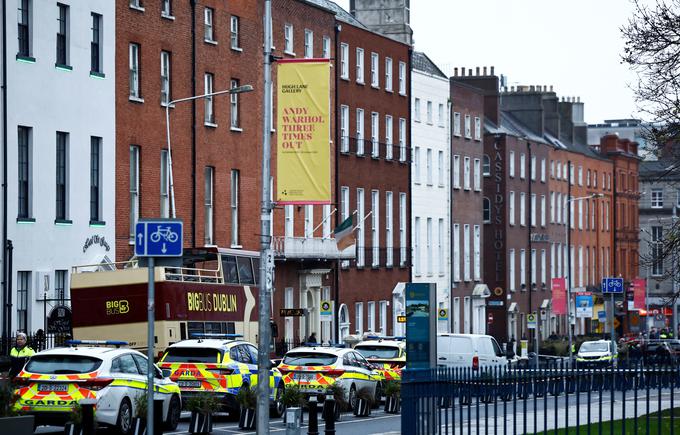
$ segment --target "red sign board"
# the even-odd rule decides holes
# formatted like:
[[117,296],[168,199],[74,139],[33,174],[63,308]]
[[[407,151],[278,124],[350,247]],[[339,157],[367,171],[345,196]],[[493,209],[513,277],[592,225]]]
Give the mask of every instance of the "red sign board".
[[566,302],[566,287],[565,278],[552,278],[551,286],[552,290],[552,311],[554,314],[563,315],[567,314]]
[[645,299],[646,299],[645,295],[646,291],[646,280],[643,278],[638,278],[633,280],[634,296],[634,309],[645,309],[646,307]]

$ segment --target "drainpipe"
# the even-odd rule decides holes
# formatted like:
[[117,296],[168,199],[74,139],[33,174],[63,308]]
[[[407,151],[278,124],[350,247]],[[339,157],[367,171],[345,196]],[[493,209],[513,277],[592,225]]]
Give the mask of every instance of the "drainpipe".
[[[567,313],[567,327],[568,331],[571,331],[571,317],[572,313],[571,308],[571,287],[573,287],[572,283],[575,281],[575,277],[571,273],[571,223],[572,219],[571,210],[572,201],[570,201],[571,197],[571,185],[572,181],[571,176],[571,161],[567,160],[567,211],[566,209],[567,216],[567,231],[566,229],[567,237],[567,244],[566,248],[567,252],[566,256],[567,260],[567,271],[565,271],[565,275],[569,277],[567,284],[568,286],[567,292],[568,298],[567,302],[568,306]],[[574,318],[575,323],[575,312],[573,312]],[[571,349],[569,349],[570,354],[571,356]],[[576,342],[573,340],[572,344]],[[573,333],[569,336],[573,336]]]
[[7,1],[3,0],[2,11],[2,51],[3,55],[2,64],[2,108],[3,116],[2,125],[3,147],[3,171],[2,185],[3,189],[2,198],[3,203],[2,224],[2,283],[3,301],[2,314],[3,318],[2,329],[3,344],[5,338],[11,334],[11,285],[8,286],[8,275],[11,275],[11,269],[8,269],[7,262],[8,257],[7,252],[11,247],[11,243],[7,237],[7,207],[8,203],[7,194],[7,158],[8,154],[7,133],[7,38],[6,15]]
[[[406,220],[405,218],[407,234],[406,241],[408,248],[406,252],[411,254],[412,250],[411,242],[412,220],[412,207],[411,203],[412,195],[412,160],[411,156],[412,150],[412,129],[411,124],[412,102],[411,93],[412,95],[412,71],[413,47],[409,46],[408,52],[407,76],[406,86],[408,98],[408,112],[407,123],[408,135],[407,133],[408,143],[404,145],[408,152],[406,156],[407,158],[406,162],[408,170],[408,200],[406,206],[408,209]],[[410,255],[407,259],[408,275],[411,282],[413,281],[412,275],[413,271]],[[404,307],[406,306],[405,302],[406,290],[404,286]],[[393,318],[393,326],[396,325],[396,319]],[[406,327],[404,323],[404,336]],[[436,319],[434,324],[437,325]]]
[[[339,148],[341,141],[339,130],[338,98],[339,94],[338,89],[339,80],[338,79],[339,72],[337,69],[338,63],[339,35],[342,28],[341,24],[337,22],[334,27],[335,35],[335,41],[334,60],[335,68],[332,69],[335,75],[334,79],[335,85],[334,93],[335,103],[335,115],[334,119],[335,129],[335,191],[336,203],[340,206],[340,195],[339,160]],[[340,265],[342,260],[338,260],[335,265],[334,282],[335,290],[334,295],[335,317],[335,336],[338,343],[340,343],[340,310],[339,296],[340,290]],[[340,224],[342,216],[341,217],[342,210],[335,214],[336,227]]]
[[[191,101],[192,106],[191,113],[192,118],[191,127],[191,162],[192,160],[191,173],[192,192],[191,199],[191,241],[193,249],[197,246],[196,241],[196,99]],[[191,82],[192,88],[191,95],[196,95],[196,0],[190,0],[191,8],[191,71]]]
[[[532,302],[533,282],[531,281],[532,273],[532,242],[531,238],[533,210],[532,195],[532,154],[531,143],[525,138],[527,145],[528,154],[529,172],[527,177],[528,189],[528,211],[529,215],[527,229],[528,229],[527,234],[529,265],[525,272],[525,279],[528,284],[527,286],[528,296],[528,312],[532,314]],[[534,341],[534,349],[535,353],[538,353],[537,342]],[[538,321],[536,321],[536,329],[538,329]],[[530,341],[532,336],[528,330]]]

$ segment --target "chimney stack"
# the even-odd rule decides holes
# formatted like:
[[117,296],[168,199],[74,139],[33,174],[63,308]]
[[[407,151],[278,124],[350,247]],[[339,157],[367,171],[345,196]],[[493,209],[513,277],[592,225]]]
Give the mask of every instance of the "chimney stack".
[[490,75],[493,76],[494,76],[494,71],[495,67],[493,66],[491,66],[490,69]]
[[476,74],[474,75],[479,76],[480,74],[480,68],[478,65],[476,68]]
[[457,77],[458,75],[458,69],[456,66],[454,69],[454,77]]
[[465,67],[461,67],[461,76],[465,76],[466,72],[466,68]]
[[486,76],[487,76],[487,68],[485,65],[483,68],[483,75]]

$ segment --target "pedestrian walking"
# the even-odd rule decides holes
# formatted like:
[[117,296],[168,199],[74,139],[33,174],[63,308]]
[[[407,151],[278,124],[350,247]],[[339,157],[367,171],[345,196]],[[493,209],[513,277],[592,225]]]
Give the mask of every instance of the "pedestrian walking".
[[10,380],[16,377],[23,368],[26,363],[35,353],[31,347],[27,345],[27,337],[25,333],[19,332],[16,337],[15,346],[11,349],[10,354],[11,365],[9,373]]

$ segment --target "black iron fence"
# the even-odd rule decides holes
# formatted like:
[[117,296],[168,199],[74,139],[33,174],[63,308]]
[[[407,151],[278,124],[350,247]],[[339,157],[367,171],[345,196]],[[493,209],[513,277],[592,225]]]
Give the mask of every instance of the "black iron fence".
[[646,366],[635,364],[604,367],[580,367],[561,362],[537,369],[523,369],[503,367],[475,370],[467,368],[441,368],[429,370],[405,370],[402,375],[402,434],[525,434],[529,433],[622,434],[680,434],[680,410],[674,411],[678,399],[676,390],[680,384],[680,366]]

